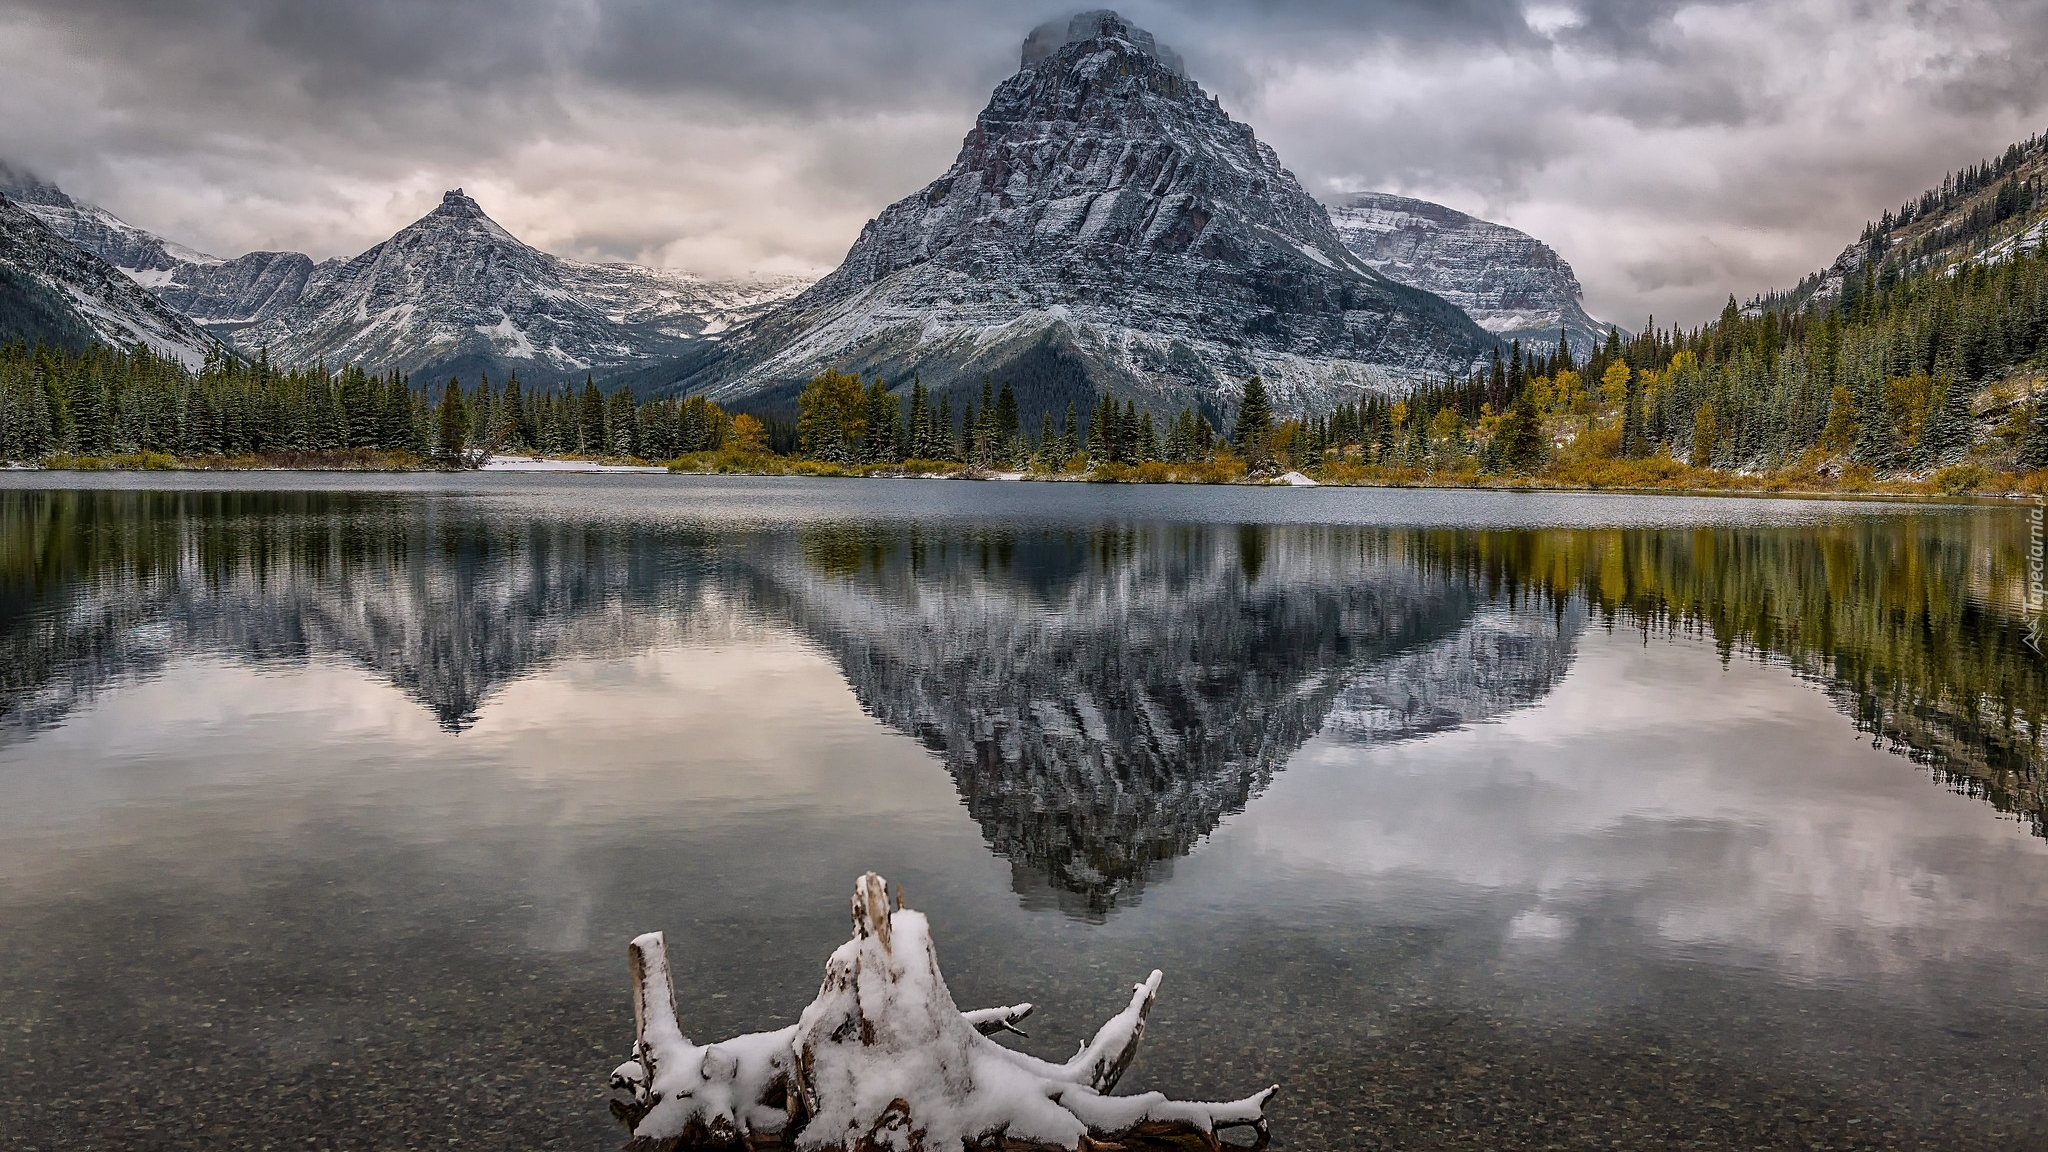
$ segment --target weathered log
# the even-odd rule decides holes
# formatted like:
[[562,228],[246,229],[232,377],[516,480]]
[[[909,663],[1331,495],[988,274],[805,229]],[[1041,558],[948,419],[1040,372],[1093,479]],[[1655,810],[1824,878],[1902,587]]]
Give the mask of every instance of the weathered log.
[[1219,1149],[1218,1130],[1251,1127],[1262,1147],[1269,1136],[1265,1109],[1276,1087],[1230,1103],[1173,1101],[1158,1093],[1108,1096],[1134,1059],[1162,978],[1158,970],[1134,987],[1130,1003],[1062,1065],[1003,1048],[988,1037],[1011,1030],[1034,1009],[1029,1003],[960,1013],[944,984],[924,916],[902,907],[900,889],[892,912],[885,881],[871,872],[858,880],[852,902],[852,938],[829,958],[821,991],[794,1026],[696,1046],[681,1032],[662,933],[643,934],[628,947],[636,1016],[632,1058],[613,1071],[614,1113],[631,1133],[630,1152],[664,1152],[687,1148],[788,1148],[829,1152],[872,1152],[997,1147],[1013,1152]]

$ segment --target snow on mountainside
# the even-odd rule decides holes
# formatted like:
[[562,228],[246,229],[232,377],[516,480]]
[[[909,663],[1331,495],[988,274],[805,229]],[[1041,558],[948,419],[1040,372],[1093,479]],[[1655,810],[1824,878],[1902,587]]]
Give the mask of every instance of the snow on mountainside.
[[65,194],[55,186],[0,163],[0,188],[64,237],[121,269],[179,312],[250,353],[267,347],[273,360],[285,364],[360,362],[374,373],[395,370],[432,377],[490,372],[498,380],[515,371],[534,383],[576,379],[682,355],[799,292],[809,282],[792,276],[722,280],[622,263],[582,263],[538,251],[513,237],[457,189],[432,213],[355,259],[318,262],[297,252],[256,252],[225,260],[164,240]]
[[0,161],[0,192],[66,239],[106,261],[148,288],[160,285],[180,266],[218,264],[220,259],[176,243],[126,223],[103,208],[75,201],[58,187]]
[[158,353],[198,368],[219,342],[107,262],[59,234],[28,209],[0,195],[0,314],[13,318],[0,338],[47,338],[61,344],[75,344],[87,338],[123,348],[142,343]]
[[[313,265],[267,260],[239,269],[236,262],[194,273],[174,286],[214,319],[241,324],[234,336],[243,348],[267,347],[273,359],[288,363],[354,361],[377,373],[392,370],[421,375],[519,374],[531,381],[571,379],[657,357],[677,356],[796,289],[790,281],[726,283],[624,264],[586,264],[543,253],[514,238],[457,188],[430,213],[354,259]],[[204,292],[231,274],[253,286],[248,296]],[[301,275],[304,281],[293,299],[271,294],[266,275],[284,292]]]
[[152,287],[166,302],[201,324],[230,337],[248,324],[280,315],[295,305],[317,279],[339,265],[340,261],[328,261],[318,265],[302,253],[261,251],[210,264],[184,264],[173,270]]
[[1481,327],[1503,339],[1520,339],[1525,346],[1554,351],[1561,330],[1581,354],[1603,342],[1609,326],[1588,316],[1582,305],[1582,288],[1569,264],[1550,247],[1518,230],[1476,218],[1438,204],[1382,192],[1350,195],[1329,212],[1344,245],[1361,259],[1388,277],[1440,296],[1466,311]]
[[1189,405],[1222,420],[1252,373],[1266,377],[1278,408],[1292,411],[1467,368],[1492,347],[1492,339],[1450,303],[1376,273],[1345,248],[1327,214],[1265,145],[1179,70],[1179,59],[1111,12],[1074,16],[1063,33],[1033,32],[1020,71],[997,88],[947,174],[870,221],[838,270],[678,375],[674,386],[742,406],[785,406],[806,378],[825,366],[880,373],[896,386],[915,372],[937,390],[977,391],[985,374],[1014,383],[1027,414],[1110,391],[1163,414]]

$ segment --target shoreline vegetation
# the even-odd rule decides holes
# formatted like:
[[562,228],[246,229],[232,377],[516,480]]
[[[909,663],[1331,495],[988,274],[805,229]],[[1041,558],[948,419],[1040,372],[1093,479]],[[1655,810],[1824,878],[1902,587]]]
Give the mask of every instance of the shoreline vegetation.
[[1869,262],[1825,297],[1817,288],[1740,307],[1731,298],[1719,319],[1689,331],[1655,325],[1577,356],[1562,338],[1553,351],[1505,347],[1466,375],[1281,417],[1257,376],[1235,383],[1228,429],[1188,408],[1171,418],[1104,395],[1086,412],[1027,406],[1010,383],[983,379],[978,395],[825,369],[804,386],[792,411],[730,412],[700,396],[637,398],[624,388],[524,387],[517,378],[418,387],[399,373],[371,377],[360,366],[283,368],[218,352],[197,370],[143,348],[0,346],[0,462],[49,469],[326,469],[380,471],[475,468],[500,457],[664,467],[675,473],[884,477],[915,476],[1146,483],[1314,483],[1321,485],[1888,497],[2048,496],[2048,245],[1996,259],[1882,251],[1873,240]]
[[[1841,476],[1797,471],[1747,474],[1695,467],[1665,456],[1638,461],[1566,461],[1532,474],[1490,474],[1478,471],[1332,461],[1318,467],[1255,474],[1242,458],[1228,455],[1197,463],[1090,463],[1085,456],[1058,467],[991,468],[949,460],[843,463],[761,451],[721,449],[686,454],[663,461],[636,457],[520,454],[494,471],[579,471],[619,468],[645,473],[661,467],[671,474],[880,479],[1289,486],[1289,472],[1322,487],[1421,488],[1486,491],[1605,492],[1635,494],[1922,498],[2030,498],[2048,496],[2048,469],[2015,475],[1961,464],[1920,477],[1879,478],[1854,467]],[[85,472],[128,471],[195,472],[285,471],[410,473],[478,470],[468,466],[453,467],[407,452],[340,450],[229,456],[179,456],[157,451],[91,457],[57,453],[29,465],[12,464],[9,471]],[[530,461],[573,466],[555,469],[521,469],[518,464]]]

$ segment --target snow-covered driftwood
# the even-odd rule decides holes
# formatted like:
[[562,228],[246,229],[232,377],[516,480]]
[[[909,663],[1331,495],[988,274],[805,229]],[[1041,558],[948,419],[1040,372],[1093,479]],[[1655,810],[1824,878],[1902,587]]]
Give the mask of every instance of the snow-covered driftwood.
[[1129,1003],[1068,1061],[1059,1065],[1004,1048],[988,1036],[1013,1030],[1034,1008],[1026,1004],[961,1013],[940,974],[925,916],[889,903],[883,878],[869,872],[858,881],[852,903],[853,936],[829,957],[821,990],[794,1026],[705,1045],[692,1044],[679,1027],[662,933],[643,934],[629,945],[636,1029],[632,1058],[613,1072],[614,1112],[631,1133],[630,1152],[706,1147],[913,1152],[996,1147],[1015,1151],[1219,1146],[1218,1130],[1246,1126],[1266,1143],[1265,1106],[1277,1088],[1227,1103],[1175,1102],[1158,1093],[1108,1095],[1134,1058],[1162,977],[1157,970],[1135,987]]

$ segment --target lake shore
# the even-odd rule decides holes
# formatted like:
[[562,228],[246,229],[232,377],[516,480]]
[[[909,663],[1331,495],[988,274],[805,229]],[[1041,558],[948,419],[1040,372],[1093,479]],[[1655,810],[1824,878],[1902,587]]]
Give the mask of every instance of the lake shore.
[[102,457],[58,456],[34,464],[6,463],[7,472],[281,472],[428,473],[441,472],[718,475],[764,477],[797,476],[843,479],[932,479],[1135,485],[1220,485],[1262,487],[1335,487],[1493,491],[1949,501],[2038,499],[2048,492],[2048,471],[2017,475],[1965,465],[1921,477],[1879,478],[1855,467],[1837,475],[1791,470],[1757,475],[1695,468],[1664,458],[1640,461],[1599,461],[1596,469],[1574,464],[1527,476],[1330,462],[1322,467],[1253,476],[1236,460],[1189,463],[1102,464],[1084,469],[995,469],[944,461],[851,465],[764,453],[696,453],[658,464],[616,457],[490,456],[474,468],[444,469],[411,454],[349,450],[252,457],[178,457],[156,452]]

